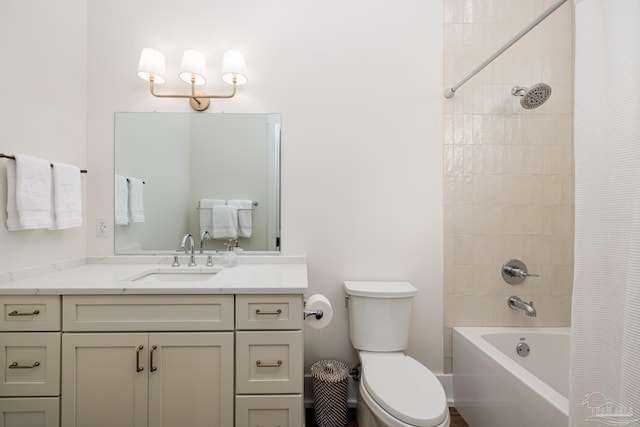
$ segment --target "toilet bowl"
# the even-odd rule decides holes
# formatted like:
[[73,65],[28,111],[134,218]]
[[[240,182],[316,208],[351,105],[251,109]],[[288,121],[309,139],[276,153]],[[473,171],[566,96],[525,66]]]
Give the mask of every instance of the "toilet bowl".
[[449,427],[450,421],[444,389],[433,373],[422,364],[401,352],[408,346],[408,333],[412,299],[417,293],[417,289],[407,282],[350,282],[344,283],[348,301],[350,326],[350,338],[353,346],[357,349],[361,365],[360,394],[357,407],[358,424],[362,427]]
[[361,419],[371,418],[376,421],[358,425],[369,425],[377,427],[448,427],[450,422],[445,393],[439,381],[431,371],[414,359],[400,352],[382,353],[374,353],[359,351],[361,365],[360,398],[365,406],[358,407],[359,424]]

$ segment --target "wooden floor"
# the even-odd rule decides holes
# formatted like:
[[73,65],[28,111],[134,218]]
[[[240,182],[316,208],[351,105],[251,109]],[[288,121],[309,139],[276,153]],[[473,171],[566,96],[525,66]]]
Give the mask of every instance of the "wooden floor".
[[455,408],[451,407],[450,406],[450,410],[451,422],[450,427],[469,427],[468,425],[462,417]]
[[[450,412],[451,422],[450,427],[469,427],[462,417],[455,408],[450,407]],[[306,427],[319,427],[315,420],[313,409],[306,409]],[[348,422],[347,427],[359,427],[356,419],[354,410],[349,410],[348,415]]]

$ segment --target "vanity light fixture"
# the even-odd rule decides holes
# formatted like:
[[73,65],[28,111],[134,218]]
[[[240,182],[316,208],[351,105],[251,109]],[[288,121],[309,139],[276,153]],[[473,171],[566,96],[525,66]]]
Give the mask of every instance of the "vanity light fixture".
[[243,54],[236,50],[226,50],[223,59],[223,65],[222,80],[234,87],[230,95],[208,95],[204,92],[196,90],[196,86],[201,86],[206,83],[205,74],[205,59],[203,54],[190,48],[184,52],[179,75],[182,80],[191,85],[191,95],[181,95],[159,94],[154,91],[154,84],[165,84],[165,58],[163,53],[151,48],[144,48],[141,53],[138,69],[138,76],[144,80],[149,81],[150,92],[154,97],[169,98],[188,98],[192,107],[198,111],[205,111],[209,106],[211,98],[231,98],[235,96],[237,86],[247,83],[245,60]]

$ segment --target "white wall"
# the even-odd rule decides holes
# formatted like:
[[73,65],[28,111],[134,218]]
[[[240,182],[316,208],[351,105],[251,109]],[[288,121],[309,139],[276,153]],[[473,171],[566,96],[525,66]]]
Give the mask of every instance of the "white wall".
[[[1,55],[0,78],[0,152],[7,154],[21,153],[86,168],[86,136],[87,68],[86,53],[86,3],[81,0],[2,0],[0,4],[0,51]],[[37,230],[9,232],[6,227],[6,165],[9,160],[0,158],[0,273],[53,262],[85,256],[85,227],[59,231]],[[88,174],[82,178],[85,189],[96,175]]]
[[[113,239],[95,238],[92,225],[97,216],[113,219],[113,113],[117,111],[190,111],[187,101],[151,98],[146,84],[135,75],[141,47],[156,47],[167,55],[168,83],[164,91],[187,91],[176,75],[184,48],[199,48],[207,57],[210,70],[208,92],[228,91],[218,78],[223,50],[236,47],[246,54],[249,80],[234,99],[214,102],[209,112],[274,112],[282,114],[282,242],[284,254],[308,254],[310,293],[323,293],[332,300],[335,310],[334,324],[319,332],[308,328],[305,350],[307,365],[324,357],[356,361],[348,340],[347,320],[341,284],[345,279],[410,280],[421,290],[415,302],[410,353],[436,371],[442,371],[442,9],[441,1],[405,0],[395,2],[383,1],[239,0],[235,2],[189,1],[112,0],[88,2],[88,64],[87,166],[91,173],[87,194],[87,255],[112,255]],[[66,97],[59,97],[57,106],[75,108]]]

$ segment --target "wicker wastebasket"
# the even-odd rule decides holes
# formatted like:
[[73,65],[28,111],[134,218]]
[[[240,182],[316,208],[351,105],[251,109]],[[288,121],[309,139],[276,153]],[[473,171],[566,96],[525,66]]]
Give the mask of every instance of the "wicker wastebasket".
[[347,423],[347,400],[349,367],[343,363],[335,360],[321,360],[311,365],[312,384],[314,400],[314,408],[316,423],[321,427],[345,427]]

